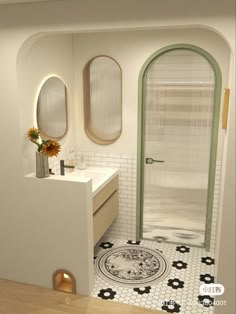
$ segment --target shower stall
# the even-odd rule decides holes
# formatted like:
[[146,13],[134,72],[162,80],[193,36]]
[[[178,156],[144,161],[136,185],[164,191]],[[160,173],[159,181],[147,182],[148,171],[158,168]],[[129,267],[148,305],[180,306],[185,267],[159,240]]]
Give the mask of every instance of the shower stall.
[[214,181],[214,164],[216,156],[215,150],[218,128],[218,119],[215,108],[216,92],[216,75],[213,67],[203,54],[193,49],[178,48],[165,50],[150,61],[143,74],[142,81],[142,90],[141,165],[141,213],[140,234],[142,238],[153,239],[159,241],[175,242],[200,246],[206,246],[206,232],[210,227],[212,191],[213,187],[209,185]]

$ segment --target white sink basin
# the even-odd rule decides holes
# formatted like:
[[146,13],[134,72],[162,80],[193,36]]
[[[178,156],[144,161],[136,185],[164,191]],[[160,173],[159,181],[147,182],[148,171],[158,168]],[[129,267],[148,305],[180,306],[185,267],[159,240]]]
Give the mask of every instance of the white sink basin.
[[72,172],[69,172],[65,173],[65,176],[72,176],[78,178],[78,182],[80,179],[84,181],[84,178],[91,179],[92,181],[92,190],[93,196],[95,195],[109,182],[118,174],[118,169],[114,168],[105,168],[91,167],[86,168],[88,169],[82,170],[77,169]]

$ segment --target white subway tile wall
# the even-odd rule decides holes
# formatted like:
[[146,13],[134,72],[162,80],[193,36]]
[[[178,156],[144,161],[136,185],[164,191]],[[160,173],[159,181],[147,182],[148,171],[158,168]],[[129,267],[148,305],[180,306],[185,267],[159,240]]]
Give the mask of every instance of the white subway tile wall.
[[88,166],[110,167],[119,168],[119,214],[116,220],[108,230],[106,233],[106,236],[114,238],[126,239],[130,239],[135,240],[136,236],[136,174],[137,170],[136,155],[123,154],[107,153],[85,152],[81,152],[76,154],[76,164],[82,159],[86,162]]
[[76,154],[74,150],[70,150],[69,152],[64,154],[63,156],[59,155],[60,156],[56,157],[49,158],[49,167],[55,175],[60,175],[60,160],[63,159],[65,160],[65,164],[69,164],[72,159],[74,163],[76,160]]
[[[83,159],[87,164],[87,166],[112,167],[119,168],[119,215],[115,221],[106,233],[106,237],[135,240],[136,238],[136,190],[137,168],[137,160],[136,155],[108,153],[86,152],[82,152],[76,153],[73,151],[64,156],[65,161],[74,160],[76,165]],[[220,192],[221,172],[221,161],[218,160],[216,166],[214,197],[212,219],[211,244],[211,251],[214,251],[216,242],[217,212],[218,214]],[[49,161],[50,167],[55,174],[59,175],[60,173],[59,158],[51,158]]]

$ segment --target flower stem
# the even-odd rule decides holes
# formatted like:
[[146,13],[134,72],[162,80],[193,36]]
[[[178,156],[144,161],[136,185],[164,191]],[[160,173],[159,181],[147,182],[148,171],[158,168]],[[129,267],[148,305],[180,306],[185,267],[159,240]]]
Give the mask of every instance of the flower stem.
[[42,147],[43,146],[36,141],[31,139],[29,140],[38,146],[38,151],[41,151]]

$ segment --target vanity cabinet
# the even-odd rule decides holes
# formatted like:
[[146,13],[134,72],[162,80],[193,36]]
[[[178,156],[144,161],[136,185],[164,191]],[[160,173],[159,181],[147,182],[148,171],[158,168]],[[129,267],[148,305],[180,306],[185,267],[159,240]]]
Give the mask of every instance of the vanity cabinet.
[[94,241],[94,247],[118,215],[119,200],[118,189],[118,174],[100,191],[94,196],[93,201],[93,219]]

